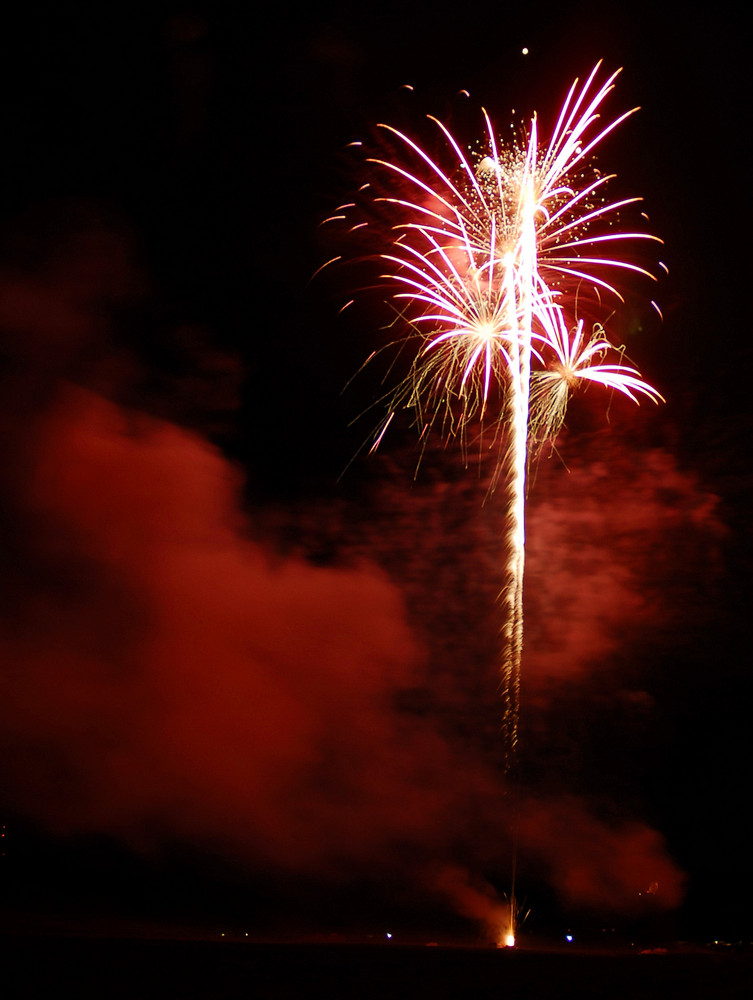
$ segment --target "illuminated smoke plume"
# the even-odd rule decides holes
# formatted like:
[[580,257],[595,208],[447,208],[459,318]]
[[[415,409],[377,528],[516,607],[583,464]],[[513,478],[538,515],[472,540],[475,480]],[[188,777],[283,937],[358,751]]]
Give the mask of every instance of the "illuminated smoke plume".
[[674,908],[681,902],[684,885],[683,876],[666,856],[662,838],[656,831],[639,822],[606,823],[583,808],[583,803],[572,798],[561,797],[548,800],[530,799],[524,803],[520,820],[520,834],[530,855],[543,863],[552,884],[566,904],[606,911],[618,910],[639,913],[650,901],[662,908]]
[[[377,517],[362,539],[339,513],[332,522],[345,537],[338,566],[316,567],[300,556],[279,555],[268,512],[248,516],[239,505],[240,472],[199,436],[83,386],[106,384],[116,399],[134,364],[112,347],[102,282],[131,288],[125,247],[114,239],[118,253],[76,256],[79,278],[0,274],[0,310],[12,388],[0,400],[4,435],[12,446],[0,474],[6,532],[0,648],[3,664],[0,720],[4,807],[62,836],[103,832],[147,852],[177,841],[223,854],[251,871],[299,874],[333,884],[360,877],[387,878],[407,892],[432,893],[473,917],[492,922],[500,906],[489,886],[462,871],[498,871],[509,855],[505,789],[491,761],[446,722],[458,692],[449,682],[442,716],[414,701],[433,666],[414,616],[417,579],[403,586],[393,568],[399,548],[406,566],[417,531],[415,506],[392,522],[391,555]],[[589,834],[589,843],[571,844],[566,855],[582,876],[566,884],[558,865],[558,800],[540,796],[530,810],[532,851],[568,899],[630,903],[635,886],[609,872],[624,856],[613,843],[627,837],[639,874],[665,866],[662,881],[672,885],[672,863],[662,855],[658,835],[616,830],[594,819],[586,802],[570,801],[567,808]]]
[[25,809],[40,813],[60,831],[99,829],[146,839],[162,829],[228,843],[239,854],[261,850],[275,860],[302,866],[354,853],[415,823],[425,831],[425,809],[444,822],[441,786],[428,788],[414,810],[401,798],[412,790],[414,759],[447,757],[427,734],[396,732],[389,694],[409,680],[416,651],[403,621],[398,594],[375,568],[318,569],[300,560],[282,560],[242,535],[243,518],[235,505],[236,474],[212,449],[181,429],[121,409],[88,393],[68,387],[40,426],[25,495],[32,534],[29,543],[36,572],[19,613],[4,628],[5,661],[11,664],[4,731],[16,758],[25,758],[12,797]]

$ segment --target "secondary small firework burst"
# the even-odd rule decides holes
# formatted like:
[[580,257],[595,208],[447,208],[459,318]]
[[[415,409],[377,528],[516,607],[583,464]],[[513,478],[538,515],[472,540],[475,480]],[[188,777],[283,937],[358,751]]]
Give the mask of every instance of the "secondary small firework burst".
[[[506,762],[511,766],[516,753],[523,626],[526,468],[531,445],[555,436],[562,425],[571,392],[594,383],[638,402],[642,396],[659,403],[662,397],[624,358],[595,316],[622,303],[619,278],[632,273],[655,281],[655,275],[633,259],[636,246],[662,242],[642,229],[621,229],[620,214],[641,199],[608,200],[605,189],[614,176],[597,170],[591,157],[598,144],[637,109],[603,122],[599,113],[620,71],[599,82],[600,62],[583,83],[572,83],[548,142],[541,142],[536,114],[518,140],[501,142],[485,109],[483,140],[465,150],[443,123],[431,116],[445,152],[433,157],[406,134],[383,124],[397,150],[393,157],[368,159],[387,191],[375,199],[374,212],[392,223],[387,245],[378,255],[384,266],[382,278],[391,288],[406,341],[415,345],[409,374],[387,397],[387,414],[373,437],[375,448],[398,410],[412,408],[422,436],[435,426],[467,445],[469,427],[491,427],[487,442],[498,454],[497,476],[503,476],[509,504],[507,579],[500,598],[504,608],[502,676]],[[348,221],[355,204],[342,206],[335,218]],[[367,224],[357,219],[351,229]]]

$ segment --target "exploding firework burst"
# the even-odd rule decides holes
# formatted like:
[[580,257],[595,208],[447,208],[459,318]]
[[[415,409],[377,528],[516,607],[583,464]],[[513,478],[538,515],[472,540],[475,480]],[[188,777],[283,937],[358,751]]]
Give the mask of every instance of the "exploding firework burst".
[[[619,227],[620,212],[641,199],[608,200],[604,189],[614,175],[599,172],[590,157],[600,142],[637,109],[633,109],[604,124],[600,117],[600,107],[613,89],[619,70],[599,84],[600,62],[582,85],[576,79],[567,95],[548,143],[541,143],[535,114],[521,139],[502,144],[486,111],[484,141],[465,151],[441,121],[430,119],[440,131],[446,154],[441,162],[404,133],[384,124],[399,152],[392,158],[371,158],[368,163],[386,179],[388,192],[375,200],[392,220],[391,245],[380,254],[408,339],[416,342],[409,374],[388,397],[387,415],[374,436],[375,448],[398,409],[411,408],[423,435],[437,423],[445,434],[460,436],[464,446],[470,425],[493,426],[490,447],[497,447],[509,499],[509,558],[503,599],[505,614],[502,672],[507,758],[512,762],[516,746],[522,642],[526,464],[531,443],[553,437],[561,428],[570,396],[575,389],[595,383],[638,402],[641,395],[657,402],[663,397],[623,360],[623,351],[610,343],[604,325],[594,322],[590,336],[585,331],[586,316],[601,308],[604,298],[620,303],[619,276],[632,272],[654,280],[653,274],[621,252],[645,241],[662,242],[650,233]],[[343,206],[343,220],[351,206]]]

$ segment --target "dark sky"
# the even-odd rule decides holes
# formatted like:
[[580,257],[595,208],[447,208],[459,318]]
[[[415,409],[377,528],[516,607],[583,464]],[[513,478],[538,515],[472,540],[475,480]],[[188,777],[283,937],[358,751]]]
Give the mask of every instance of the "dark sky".
[[[748,153],[741,20],[720,4],[694,17],[656,5],[551,5],[522,14],[508,5],[311,5],[303,16],[280,6],[257,18],[247,6],[114,5],[93,18],[34,6],[4,28],[0,112],[0,290],[2,465],[0,469],[1,817],[6,827],[9,910],[249,921],[256,927],[376,928],[393,919],[425,927],[494,920],[496,894],[508,891],[513,839],[534,930],[554,931],[588,914],[668,927],[683,935],[750,935],[749,774],[750,412],[742,255]],[[623,192],[641,194],[670,272],[656,292],[665,323],[629,303],[619,328],[631,357],[668,400],[662,408],[576,401],[562,438],[536,465],[529,499],[526,651],[518,781],[501,775],[497,660],[503,498],[486,494],[492,470],[432,441],[416,474],[415,433],[398,422],[378,455],[354,457],[378,415],[351,423],[380,393],[376,369],[342,388],[384,336],[372,298],[339,317],[353,280],[347,268],[310,277],[338,248],[318,223],[363,182],[365,167],[347,146],[385,120],[418,135],[427,112],[463,129],[483,104],[498,121],[536,111],[549,124],[573,77],[584,76],[601,57],[607,71],[624,66],[609,110],[642,106],[600,154]]]

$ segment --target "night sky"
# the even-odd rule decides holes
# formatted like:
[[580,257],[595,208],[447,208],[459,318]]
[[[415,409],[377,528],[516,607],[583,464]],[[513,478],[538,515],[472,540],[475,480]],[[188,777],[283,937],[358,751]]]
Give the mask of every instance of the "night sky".
[[[492,5],[313,3],[303,15],[281,4],[255,17],[247,5],[108,4],[95,18],[35,4],[3,26],[0,103],[0,432],[0,814],[7,921],[121,919],[249,927],[255,934],[399,931],[481,936],[509,882],[514,841],[532,935],[608,925],[651,936],[751,939],[750,770],[751,413],[742,249],[750,159],[742,19],[720,3],[695,16],[656,4]],[[651,294],[662,304],[663,324],[639,295],[614,319],[615,336],[668,403],[636,407],[592,392],[574,404],[555,448],[544,448],[531,471],[520,753],[514,777],[503,776],[497,665],[504,495],[489,492],[493,458],[469,459],[438,437],[421,454],[408,414],[396,420],[377,455],[364,454],[387,366],[350,378],[385,338],[386,297],[372,291],[339,314],[369,267],[316,269],[332,255],[354,253],[320,223],[368,177],[352,140],[374,141],[380,120],[425,137],[426,113],[467,131],[484,105],[499,123],[537,112],[546,131],[571,82],[603,58],[606,73],[623,66],[608,112],[642,107],[598,152],[620,195],[641,194],[670,273]]]

